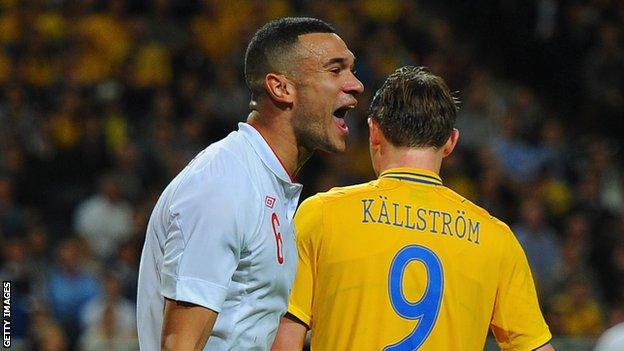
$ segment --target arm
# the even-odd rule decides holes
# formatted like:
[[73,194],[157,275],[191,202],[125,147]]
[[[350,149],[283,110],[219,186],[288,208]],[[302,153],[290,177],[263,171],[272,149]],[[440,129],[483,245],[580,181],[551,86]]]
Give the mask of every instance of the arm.
[[[161,282],[161,292],[165,299],[165,305],[163,309],[163,323],[159,340],[163,350],[203,350],[213,330],[217,315],[220,311],[227,296],[229,282],[239,262],[242,237],[236,227],[241,227],[247,222],[240,218],[238,196],[227,197],[226,189],[231,189],[230,184],[218,175],[209,180],[192,178],[208,176],[198,172],[179,185],[176,195],[171,201],[167,226],[167,234],[163,250],[163,266],[160,272]],[[220,267],[214,269],[208,267]]]
[[179,351],[191,350],[202,351],[211,333],[217,317],[217,313],[207,308],[185,302],[165,299],[165,303],[163,323],[161,338],[161,347],[163,351],[175,350]]
[[301,351],[304,346],[306,334],[308,329],[306,325],[295,317],[289,314],[281,318],[276,337],[273,345],[270,351]]
[[493,333],[500,348],[506,350],[527,350],[552,351],[552,346],[548,343],[552,337],[548,327],[543,318],[538,301],[537,295],[528,262],[522,248],[511,232],[504,233],[508,238],[502,247],[498,286],[492,317],[490,324]]

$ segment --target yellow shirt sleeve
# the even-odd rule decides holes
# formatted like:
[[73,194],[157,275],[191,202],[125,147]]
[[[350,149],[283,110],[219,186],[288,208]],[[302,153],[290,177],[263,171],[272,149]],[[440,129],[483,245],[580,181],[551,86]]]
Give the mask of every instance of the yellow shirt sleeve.
[[304,201],[300,206],[295,216],[294,222],[294,226],[298,252],[298,264],[297,271],[291,293],[288,312],[293,315],[306,324],[311,328],[312,316],[312,310],[314,283],[316,276],[316,257],[313,239],[319,236],[323,226],[322,213],[322,200],[316,196],[313,196]]
[[509,237],[502,260],[498,288],[491,325],[492,331],[498,344],[502,350],[526,351],[535,349],[547,343],[552,336],[543,318],[539,305],[532,275],[524,251],[513,234],[508,232]]

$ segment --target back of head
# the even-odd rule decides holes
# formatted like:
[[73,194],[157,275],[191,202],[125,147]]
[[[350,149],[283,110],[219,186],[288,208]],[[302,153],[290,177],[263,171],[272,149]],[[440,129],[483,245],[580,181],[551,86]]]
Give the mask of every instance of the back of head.
[[457,113],[457,101],[453,96],[443,79],[433,74],[423,67],[406,66],[398,69],[386,79],[383,85],[376,93],[370,106],[368,114],[379,127],[388,141],[398,147],[429,147],[440,148],[446,143],[454,127]]
[[264,92],[263,82],[267,73],[285,73],[290,67],[298,38],[301,35],[312,33],[335,33],[334,27],[319,19],[304,17],[288,17],[271,21],[266,24],[257,31],[248,45],[245,57],[245,75],[246,83],[252,94],[252,100],[257,100]]

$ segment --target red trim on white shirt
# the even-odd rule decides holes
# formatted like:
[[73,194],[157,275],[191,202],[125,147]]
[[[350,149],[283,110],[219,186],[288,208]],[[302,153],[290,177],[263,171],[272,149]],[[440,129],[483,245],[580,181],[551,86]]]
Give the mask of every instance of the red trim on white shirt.
[[249,125],[257,131],[269,147],[269,148],[275,156],[280,164],[282,166],[289,178],[291,183],[296,183],[296,179],[295,178],[288,170],[273,148],[261,132],[251,124],[247,123]]

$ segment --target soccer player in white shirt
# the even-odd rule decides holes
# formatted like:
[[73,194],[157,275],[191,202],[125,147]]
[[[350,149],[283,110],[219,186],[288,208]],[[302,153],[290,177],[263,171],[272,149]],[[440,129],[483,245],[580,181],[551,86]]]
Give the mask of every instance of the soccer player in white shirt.
[[246,123],[239,123],[239,129],[198,154],[164,191],[156,205],[149,222],[140,266],[138,296],[138,331],[141,350],[268,350],[272,344],[280,317],[285,313],[288,296],[296,268],[297,257],[291,223],[302,188],[292,178],[316,149],[334,152],[344,151],[348,128],[344,119],[347,110],[356,106],[355,96],[363,91],[363,85],[351,72],[355,57],[330,25],[315,18],[284,18],[267,23],[252,38],[245,55],[245,79],[252,93],[251,111]]

